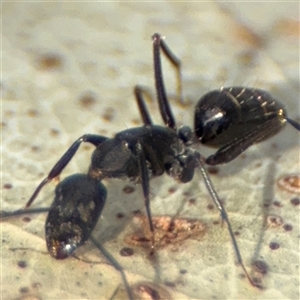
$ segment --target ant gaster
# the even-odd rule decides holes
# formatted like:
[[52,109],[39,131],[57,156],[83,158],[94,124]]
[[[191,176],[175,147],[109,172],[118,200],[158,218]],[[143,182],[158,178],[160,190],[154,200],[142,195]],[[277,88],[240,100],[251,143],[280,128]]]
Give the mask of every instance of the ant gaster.
[[[154,126],[144,100],[145,90],[137,85],[134,90],[138,106],[144,125],[140,127],[128,129],[118,133],[112,138],[90,134],[86,134],[77,139],[59,160],[44,180],[40,183],[27,203],[26,208],[30,206],[44,185],[60,175],[63,170],[73,157],[83,141],[93,144],[96,148],[92,154],[91,163],[87,174],[77,174],[69,176],[58,184],[55,190],[55,197],[49,211],[45,226],[47,247],[51,255],[57,259],[63,259],[69,256],[90,238],[97,246],[99,245],[91,235],[104,206],[106,198],[106,189],[101,180],[105,178],[126,178],[141,183],[147,215],[152,236],[152,254],[154,250],[154,229],[151,216],[149,193],[149,182],[152,177],[161,175],[165,172],[176,180],[184,183],[192,180],[196,168],[200,170],[209,193],[227,226],[238,261],[252,286],[261,287],[253,282],[245,267],[227,214],[204,167],[204,164],[214,165],[229,162],[253,144],[269,138],[280,130],[287,121],[300,131],[300,124],[286,117],[285,109],[266,92],[255,88],[233,87],[212,91],[203,96],[196,105],[195,112],[194,133],[187,125],[177,129],[164,86],[161,63],[160,50],[164,53],[177,70],[178,92],[181,97],[181,77],[180,62],[167,46],[160,34],[153,34],[154,69],[157,97],[160,114],[166,126]],[[220,148],[217,152],[206,159],[198,152],[190,147],[197,142]]]

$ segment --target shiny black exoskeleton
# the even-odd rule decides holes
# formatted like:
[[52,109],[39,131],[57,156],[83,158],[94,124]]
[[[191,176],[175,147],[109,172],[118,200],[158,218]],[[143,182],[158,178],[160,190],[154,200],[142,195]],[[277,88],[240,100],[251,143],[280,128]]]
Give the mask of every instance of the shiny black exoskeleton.
[[[266,139],[277,133],[287,121],[300,131],[300,125],[287,117],[283,107],[270,96],[267,92],[257,89],[238,87],[225,88],[207,93],[200,99],[195,108],[195,117],[194,132],[186,125],[177,130],[176,125],[165,90],[162,73],[160,51],[164,53],[177,70],[178,90],[181,95],[180,62],[169,49],[159,34],[154,34],[153,43],[155,82],[160,114],[166,126],[158,126],[153,124],[144,99],[145,90],[137,85],[134,91],[138,106],[144,125],[140,127],[128,129],[118,133],[112,138],[97,135],[87,134],[77,139],[55,165],[47,176],[39,185],[25,206],[30,206],[44,185],[60,175],[77,151],[82,142],[87,142],[92,144],[96,147],[93,153],[88,173],[71,175],[65,179],[56,187],[54,200],[50,208],[46,223],[46,237],[48,249],[51,255],[57,259],[63,259],[69,256],[81,245],[89,239],[105,204],[106,196],[106,187],[100,182],[105,178],[128,178],[133,181],[141,183],[150,230],[154,234],[150,208],[149,189],[149,182],[152,177],[161,175],[165,172],[175,179],[183,183],[192,180],[195,169],[199,169],[213,201],[220,212],[222,218],[227,224],[237,259],[250,283],[259,288],[259,284],[253,282],[244,265],[227,213],[221,202],[203,165],[205,163],[212,165],[229,162],[253,144]],[[200,143],[220,148],[217,152],[206,159],[190,147],[195,143]],[[14,211],[9,214],[2,213],[2,216],[13,215]],[[93,239],[99,250],[101,246]],[[152,253],[154,249],[154,237],[152,243]]]
[[[152,177],[161,175],[165,172],[174,178],[182,182],[190,181],[193,176],[196,163],[199,156],[189,149],[185,147],[184,142],[179,138],[177,133],[171,128],[153,125],[145,125],[145,126],[125,130],[117,134],[113,139],[109,139],[100,144],[95,150],[92,156],[90,171],[89,175],[100,180],[104,178],[128,178],[134,181],[140,181],[141,176]],[[142,175],[142,167],[147,169],[146,174]],[[190,165],[193,160],[194,165]]]
[[198,140],[203,144],[214,147],[221,147],[217,152],[206,159],[206,163],[210,165],[220,164],[229,162],[238,156],[250,146],[256,143],[266,140],[279,132],[287,122],[294,126],[299,132],[300,128],[298,123],[288,118],[284,107],[267,92],[260,89],[240,87],[224,87],[219,90],[212,91],[206,94],[200,99],[195,108],[194,124],[195,132]]

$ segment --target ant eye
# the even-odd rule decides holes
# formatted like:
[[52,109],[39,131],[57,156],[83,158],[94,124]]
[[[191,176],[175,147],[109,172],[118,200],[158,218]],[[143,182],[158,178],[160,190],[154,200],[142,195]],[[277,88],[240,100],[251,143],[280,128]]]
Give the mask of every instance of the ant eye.
[[190,142],[191,142],[192,138],[193,138],[193,134],[191,128],[187,126],[181,126],[178,131],[178,135],[181,140],[186,144]]

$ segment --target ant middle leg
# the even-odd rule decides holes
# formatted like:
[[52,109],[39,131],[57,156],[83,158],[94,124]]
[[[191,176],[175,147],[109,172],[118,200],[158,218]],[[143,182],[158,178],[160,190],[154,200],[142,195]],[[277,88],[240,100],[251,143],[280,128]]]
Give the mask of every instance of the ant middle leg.
[[48,175],[38,186],[26,204],[25,208],[28,208],[33,202],[39,193],[42,188],[49,182],[53,180],[56,177],[60,175],[60,174],[73,157],[77,151],[79,147],[82,142],[87,142],[92,144],[97,147],[100,144],[108,138],[103,136],[90,134],[85,134],[76,140],[54,166],[51,170]]
[[154,228],[153,224],[151,211],[150,204],[150,191],[149,186],[150,188],[149,180],[150,182],[149,175],[145,156],[144,151],[140,143],[138,143],[135,148],[138,159],[139,171],[141,179],[141,183],[143,192],[144,199],[146,211],[147,216],[150,230],[152,237],[151,244],[151,248],[150,255],[153,255],[155,250],[154,251],[155,245]]

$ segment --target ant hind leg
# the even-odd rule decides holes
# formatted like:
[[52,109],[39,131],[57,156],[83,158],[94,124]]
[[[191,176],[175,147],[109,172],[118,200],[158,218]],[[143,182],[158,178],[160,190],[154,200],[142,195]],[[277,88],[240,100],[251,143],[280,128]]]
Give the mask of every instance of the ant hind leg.
[[64,154],[54,166],[51,170],[48,175],[38,186],[26,204],[25,208],[28,208],[33,202],[39,193],[42,188],[49,182],[53,180],[56,177],[60,175],[60,174],[73,157],[77,151],[79,147],[82,142],[87,142],[92,144],[97,147],[100,144],[108,138],[103,136],[90,134],[85,134],[76,140],[71,146]]

